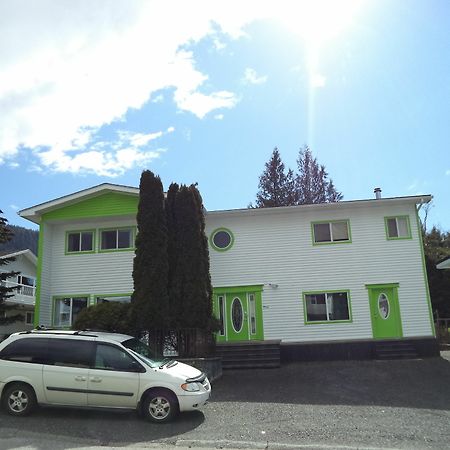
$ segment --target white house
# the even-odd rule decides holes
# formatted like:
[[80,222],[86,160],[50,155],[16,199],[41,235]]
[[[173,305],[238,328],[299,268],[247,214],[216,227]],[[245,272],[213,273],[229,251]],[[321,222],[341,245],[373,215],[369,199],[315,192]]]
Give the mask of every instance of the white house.
[[[432,199],[430,195],[366,200],[301,206],[257,209],[246,209],[206,212],[206,225],[210,246],[211,276],[214,289],[214,309],[223,326],[217,336],[218,342],[235,342],[281,340],[282,354],[289,358],[300,358],[312,352],[325,355],[332,349],[347,355],[363,356],[369,352],[374,342],[394,340],[411,342],[419,354],[436,354],[437,349],[426,273],[418,214],[418,208]],[[137,188],[110,184],[97,186],[22,210],[19,215],[40,225],[37,299],[34,323],[59,327],[70,326],[81,309],[105,301],[129,301],[133,287],[131,275],[136,231],[136,215],[139,192]]]
[[37,259],[33,252],[27,249],[13,253],[0,256],[0,259],[11,258],[15,258],[15,260],[2,267],[5,272],[20,272],[17,276],[9,278],[3,283],[8,287],[16,287],[12,297],[6,300],[6,304],[15,306],[6,312],[6,317],[13,316],[19,314],[23,315],[23,320],[15,322],[9,325],[0,325],[0,339],[5,336],[17,331],[32,329],[34,321],[35,294],[36,286],[36,277]]

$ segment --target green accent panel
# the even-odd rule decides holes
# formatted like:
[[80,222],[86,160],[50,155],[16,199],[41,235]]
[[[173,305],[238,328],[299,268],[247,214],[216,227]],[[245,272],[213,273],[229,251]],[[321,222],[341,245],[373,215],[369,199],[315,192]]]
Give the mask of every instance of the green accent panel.
[[[65,236],[65,255],[73,255],[86,254],[95,253],[96,245],[96,230],[94,229],[89,229],[87,230],[72,230],[66,231]],[[68,250],[68,238],[69,234],[80,233],[86,233],[90,231],[93,235],[93,249],[88,251],[84,251],[70,252]]]
[[[378,285],[375,287],[368,287],[371,317],[373,335],[374,339],[399,338],[403,336],[398,297],[398,288],[392,284],[385,285]],[[389,312],[386,318],[383,318],[380,313],[379,306],[379,298],[382,293],[388,298],[389,308]]]
[[64,220],[71,219],[90,218],[112,216],[136,215],[139,200],[138,196],[110,192],[90,198],[78,202],[71,205],[59,208],[44,214],[42,220]]
[[[348,244],[352,243],[352,235],[351,231],[350,220],[348,219],[340,219],[338,220],[333,220],[317,221],[311,222],[311,232],[312,244],[315,246],[331,245],[340,244]],[[342,241],[319,242],[315,242],[314,225],[316,224],[320,224],[340,222],[345,222],[343,221],[347,222],[348,236],[348,240]]]
[[[210,235],[209,240],[210,245],[213,249],[217,251],[222,252],[226,251],[232,248],[234,244],[234,237],[233,233],[228,229],[223,227],[215,229]],[[220,248],[215,245],[213,241],[213,238],[216,233],[221,232],[219,231],[224,231],[228,233],[229,234],[231,238],[231,242],[228,246],[224,248]]]
[[36,327],[40,324],[39,322],[41,294],[42,275],[43,255],[44,231],[44,222],[41,222],[39,227],[38,250],[37,273],[37,281],[35,297],[34,320],[34,326]]
[[[384,218],[386,237],[387,240],[399,240],[412,239],[411,229],[409,216],[405,215],[400,215],[402,216],[390,216],[384,217]],[[388,224],[387,226],[388,219],[392,219],[396,218],[405,218],[407,223],[408,236],[398,237],[390,237],[388,233]]]
[[[253,286],[225,287],[213,288],[213,312],[215,317],[219,318],[219,296],[224,297],[225,321],[225,335],[223,336],[216,332],[216,338],[217,342],[231,342],[255,340],[264,340],[262,300],[262,295],[263,285],[255,285]],[[232,322],[232,306],[235,298],[238,298],[242,305],[243,313],[243,324],[242,329],[237,332],[234,328]],[[255,334],[251,332],[250,304],[249,295],[253,293],[255,300]]]
[[[347,289],[339,289],[337,290],[330,290],[308,291],[302,293],[303,304],[304,320],[305,325],[327,324],[346,323],[352,323],[353,321],[350,291]],[[343,292],[347,293],[348,306],[349,316],[349,320],[337,320],[315,321],[307,321],[306,299],[306,295],[323,294],[341,293]]]
[[133,244],[131,247],[125,248],[105,249],[101,249],[102,233],[104,231],[126,230],[131,229],[131,243],[134,244],[136,239],[137,231],[137,227],[133,226],[126,226],[124,227],[117,227],[103,228],[98,230],[99,237],[98,240],[98,253],[106,253],[126,251],[131,251],[135,250],[135,246]]
[[422,265],[424,277],[425,287],[429,313],[430,323],[432,332],[434,337],[436,337],[436,333],[432,309],[431,298],[429,289],[429,285],[427,273],[425,260],[424,247],[418,210],[416,208],[416,216],[417,226],[419,237],[419,242],[421,253]]

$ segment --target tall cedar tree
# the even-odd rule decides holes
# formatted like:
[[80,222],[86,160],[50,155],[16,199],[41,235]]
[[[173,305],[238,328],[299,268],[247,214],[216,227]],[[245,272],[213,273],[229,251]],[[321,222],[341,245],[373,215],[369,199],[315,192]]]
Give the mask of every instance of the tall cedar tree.
[[175,230],[169,234],[175,237],[175,244],[176,250],[175,265],[171,273],[172,280],[170,288],[173,326],[177,328],[197,328],[206,329],[210,328],[212,312],[211,308],[212,298],[212,290],[209,272],[209,260],[208,249],[204,229],[204,219],[201,198],[196,187],[192,185],[188,187],[182,185],[176,194],[173,207]]
[[292,170],[288,170],[287,175],[285,172],[285,167],[278,150],[275,146],[270,160],[265,165],[265,170],[261,175],[259,181],[259,190],[256,197],[256,207],[260,208],[267,207],[287,206],[295,203],[294,176]]
[[175,203],[176,197],[179,191],[179,185],[176,183],[172,183],[169,187],[165,201],[165,205],[168,240],[168,263],[169,267],[168,278],[168,286],[170,326],[176,326],[177,321],[175,312],[176,308],[177,300],[179,296],[177,289],[178,284],[174,284],[174,279],[177,260],[177,245],[176,241],[177,237],[177,226],[175,214]]
[[441,318],[446,318],[450,317],[450,299],[449,295],[450,289],[450,269],[445,269],[441,270],[436,268],[436,264],[450,256],[450,232],[441,232],[438,228],[434,227],[428,232],[422,229],[424,240],[424,248],[427,272],[429,284],[431,300],[433,309]]
[[163,329],[169,325],[168,320],[169,305],[167,288],[169,267],[168,260],[168,243],[166,217],[164,207],[164,195],[161,180],[150,171],[144,171],[141,176],[140,185],[140,193],[137,216],[138,233],[136,239],[136,247],[133,270],[134,291],[132,297],[133,318],[136,322],[137,328],[141,330]]
[[343,195],[335,189],[332,179],[328,179],[328,174],[325,169],[325,166],[318,164],[317,159],[313,157],[312,153],[308,146],[300,150],[297,162],[298,168],[298,173],[295,180],[296,190],[297,195],[296,204],[311,204],[331,202],[337,202],[343,199]]
[[[8,272],[0,268],[0,325],[6,325],[17,321],[23,319],[23,315],[18,314],[9,317],[5,317],[5,312],[15,307],[12,305],[8,305],[4,302],[13,296],[16,289],[16,287],[6,287],[4,283],[6,281],[10,278],[17,276],[20,272],[16,272],[12,271]],[[12,239],[13,235],[7,225],[8,221],[0,215],[0,245],[8,242]],[[0,267],[4,266],[15,260],[14,258],[4,258],[0,260]],[[0,214],[4,214],[3,213],[0,209]]]

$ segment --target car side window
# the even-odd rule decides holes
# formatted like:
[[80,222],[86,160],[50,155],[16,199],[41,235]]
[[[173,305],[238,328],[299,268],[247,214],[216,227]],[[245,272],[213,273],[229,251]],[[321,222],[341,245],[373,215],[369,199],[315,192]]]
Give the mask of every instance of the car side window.
[[83,368],[89,368],[92,362],[94,353],[94,345],[93,341],[73,339],[49,339],[49,364],[60,366]]
[[47,363],[48,357],[48,339],[40,338],[23,338],[14,341],[3,349],[0,354],[0,359],[37,364],[43,364]]
[[111,370],[129,372],[139,372],[139,364],[127,353],[123,350],[115,346],[107,344],[98,343],[97,345],[94,368],[96,369]]

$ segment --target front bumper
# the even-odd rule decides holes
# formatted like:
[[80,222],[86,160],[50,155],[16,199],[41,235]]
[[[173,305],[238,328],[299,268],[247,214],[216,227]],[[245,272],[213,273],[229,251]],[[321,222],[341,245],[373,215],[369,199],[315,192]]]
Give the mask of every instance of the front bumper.
[[210,397],[211,393],[211,388],[208,391],[192,393],[193,394],[180,395],[178,396],[179,406],[180,412],[196,410],[202,408],[208,401]]

